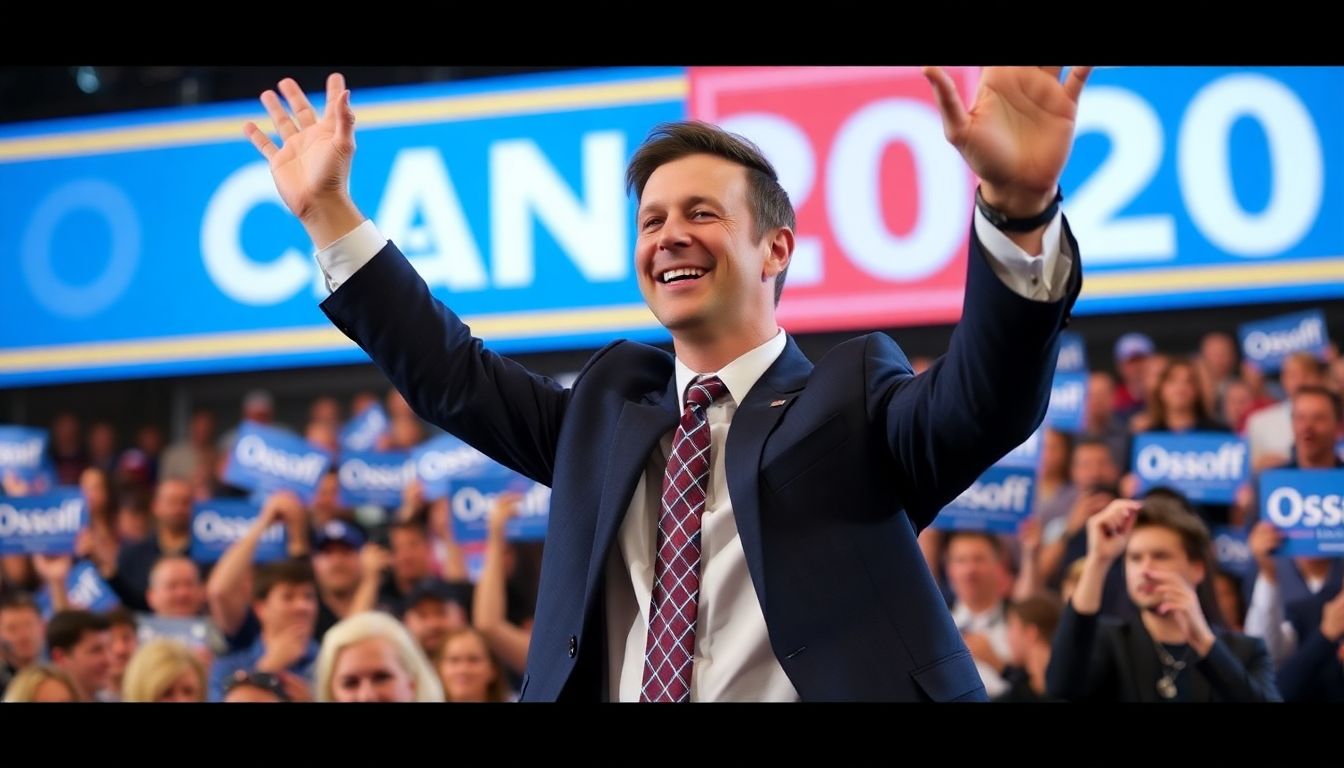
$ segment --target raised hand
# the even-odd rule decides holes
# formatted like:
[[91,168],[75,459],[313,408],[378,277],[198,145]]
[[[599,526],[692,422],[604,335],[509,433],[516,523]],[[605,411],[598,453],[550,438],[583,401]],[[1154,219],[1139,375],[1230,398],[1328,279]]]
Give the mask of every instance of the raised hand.
[[355,149],[354,128],[355,117],[343,76],[334,72],[327,79],[327,97],[323,113],[319,116],[298,84],[289,77],[277,84],[293,113],[287,110],[274,90],[266,90],[260,97],[280,141],[279,146],[252,121],[244,124],[244,133],[268,162],[278,192],[289,209],[302,221],[320,249],[351,230],[362,221],[348,194],[351,164]]
[[1142,502],[1126,499],[1120,499],[1110,503],[1105,509],[1088,519],[1086,526],[1087,532],[1088,554],[1104,563],[1112,562],[1123,553]]
[[947,139],[960,152],[974,173],[982,180],[982,193],[988,203],[1014,219],[1036,215],[1049,206],[1072,148],[1079,97],[1092,67],[1072,67],[1064,81],[1060,82],[1061,67],[988,67],[982,71],[974,103],[967,111],[952,78],[939,67],[926,67],[923,72],[935,91]]
[[1175,571],[1148,570],[1143,573],[1143,578],[1156,583],[1155,593],[1161,601],[1157,608],[1157,614],[1171,618],[1181,630],[1186,641],[1202,656],[1206,655],[1214,640],[1214,636],[1208,624],[1194,588],[1183,576]]

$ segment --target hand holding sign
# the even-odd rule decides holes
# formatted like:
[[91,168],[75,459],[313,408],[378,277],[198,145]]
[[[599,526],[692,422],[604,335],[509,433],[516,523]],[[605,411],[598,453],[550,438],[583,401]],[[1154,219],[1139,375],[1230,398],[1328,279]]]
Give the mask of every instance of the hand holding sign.
[[488,524],[489,536],[504,538],[508,522],[519,514],[522,494],[513,491],[509,491],[500,494],[489,511]]
[[1284,537],[1282,531],[1266,520],[1261,520],[1254,525],[1248,539],[1248,544],[1258,567],[1260,575],[1270,583],[1275,583],[1277,576],[1277,570],[1273,554],[1282,544]]
[[56,555],[34,554],[33,559],[34,569],[42,580],[50,586],[57,585],[65,586],[73,565],[73,558],[69,555]]

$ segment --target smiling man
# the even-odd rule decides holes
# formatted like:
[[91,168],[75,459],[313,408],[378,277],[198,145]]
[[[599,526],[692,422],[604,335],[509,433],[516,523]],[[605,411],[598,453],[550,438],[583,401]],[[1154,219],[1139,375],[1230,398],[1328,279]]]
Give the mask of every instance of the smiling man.
[[261,96],[282,145],[249,122],[244,132],[268,161],[280,196],[309,231],[331,295],[321,306],[331,320],[365,350],[417,412],[502,463],[554,489],[523,700],[985,700],[977,669],[920,554],[915,536],[987,467],[1026,438],[1043,418],[1062,330],[1082,283],[1078,251],[1059,210],[1058,180],[1072,147],[1077,103],[1089,70],[1054,68],[986,69],[969,111],[945,71],[927,68],[948,137],[982,181],[971,231],[965,311],[947,354],[920,376],[890,337],[875,333],[839,345],[814,366],[776,321],[775,308],[795,244],[794,211],[771,164],[751,142],[702,123],[660,125],[634,154],[626,176],[637,203],[636,271],[643,298],[672,336],[675,355],[637,343],[614,342],[596,353],[568,389],[486,349],[453,312],[432,297],[424,281],[348,196],[355,118],[342,76],[329,77],[326,110],[319,116],[293,79],[279,83],[292,115],[272,90]]

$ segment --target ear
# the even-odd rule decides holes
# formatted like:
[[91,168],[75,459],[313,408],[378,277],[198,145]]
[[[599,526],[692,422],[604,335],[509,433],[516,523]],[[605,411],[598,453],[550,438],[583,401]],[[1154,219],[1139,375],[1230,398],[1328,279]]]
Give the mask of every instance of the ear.
[[769,249],[763,266],[762,275],[763,280],[772,280],[789,266],[795,245],[795,239],[793,231],[787,227],[779,227],[771,232],[765,239]]

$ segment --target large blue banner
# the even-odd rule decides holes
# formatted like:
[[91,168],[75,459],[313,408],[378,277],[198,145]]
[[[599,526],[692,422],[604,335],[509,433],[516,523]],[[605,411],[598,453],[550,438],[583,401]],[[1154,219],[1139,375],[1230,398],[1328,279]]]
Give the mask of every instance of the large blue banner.
[[1195,432],[1179,434],[1153,432],[1135,436],[1132,449],[1133,466],[1139,480],[1139,493],[1158,486],[1174,488],[1194,503],[1229,504],[1234,501],[1236,489],[1249,479],[1248,451],[1245,441],[1229,433]]
[[[0,386],[208,371],[361,362],[367,356],[328,322],[316,305],[327,294],[305,232],[279,201],[266,163],[241,134],[244,120],[270,125],[257,101],[0,127],[0,261],[13,269],[0,284]],[[542,74],[490,80],[354,91],[358,145],[351,195],[411,260],[433,289],[500,351],[599,344],[615,336],[665,338],[640,298],[633,271],[633,203],[624,190],[624,164],[655,123],[685,117],[686,77],[682,68],[638,68]]]
[[1284,541],[1276,556],[1344,557],[1344,469],[1329,470],[1272,470],[1264,472],[1260,479],[1261,517],[1284,531]]
[[1318,309],[1299,313],[1295,313],[1241,325],[1238,330],[1244,359],[1256,364],[1263,371],[1271,373],[1279,371],[1285,358],[1296,352],[1308,352],[1323,360],[1329,343],[1327,326],[1323,312]]
[[1065,197],[1063,206],[1081,249],[1087,275],[1076,312],[1087,314],[1274,301],[1340,298],[1344,292],[1344,159],[1344,67],[1105,67],[1094,71],[1080,100],[1076,141],[1061,182]]
[[78,488],[59,487],[50,493],[24,497],[0,497],[0,555],[23,554],[69,554],[74,552],[76,536],[87,520],[87,503]]

